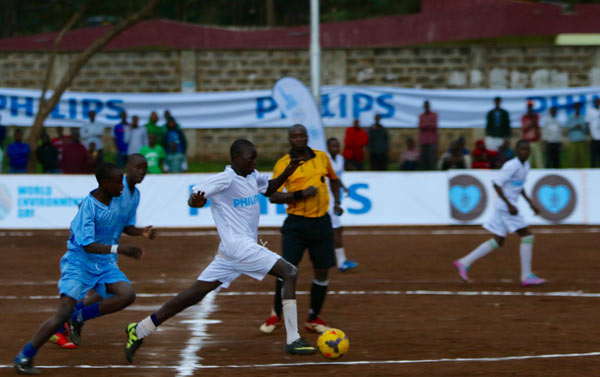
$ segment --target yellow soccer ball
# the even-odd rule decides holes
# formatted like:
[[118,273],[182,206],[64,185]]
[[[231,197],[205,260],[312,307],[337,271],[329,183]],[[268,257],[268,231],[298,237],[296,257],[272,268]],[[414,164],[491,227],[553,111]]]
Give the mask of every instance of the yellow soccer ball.
[[348,351],[349,347],[349,339],[347,335],[342,331],[338,329],[329,329],[320,335],[317,342],[317,346],[320,352],[325,358],[332,359],[336,359],[342,356]]

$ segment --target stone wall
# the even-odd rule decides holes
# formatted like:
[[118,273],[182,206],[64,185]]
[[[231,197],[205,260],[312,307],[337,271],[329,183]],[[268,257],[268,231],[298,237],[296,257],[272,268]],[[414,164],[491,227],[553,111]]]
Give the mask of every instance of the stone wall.
[[[322,57],[322,85],[372,85],[425,88],[535,88],[600,85],[600,46],[573,47],[567,46],[472,46],[443,47],[437,46],[323,50]],[[270,89],[276,80],[284,76],[294,76],[308,83],[310,71],[308,50],[228,50],[104,52],[96,55],[82,70],[70,89],[75,91],[116,92],[232,91],[239,90]],[[228,144],[237,137],[249,137],[261,147],[261,155],[275,158],[287,150],[286,129],[222,129],[218,130],[187,130],[190,141],[189,157],[216,160],[227,159]],[[0,52],[0,87],[39,88],[43,79],[48,55],[44,52]],[[442,130],[442,149],[447,147],[449,135],[463,134],[470,144],[482,134],[481,130]],[[56,85],[58,79],[66,70],[73,53],[58,54],[51,85]],[[400,154],[403,136],[416,130],[395,129],[390,131],[392,135],[392,156]],[[343,128],[330,128],[326,133],[343,138]]]

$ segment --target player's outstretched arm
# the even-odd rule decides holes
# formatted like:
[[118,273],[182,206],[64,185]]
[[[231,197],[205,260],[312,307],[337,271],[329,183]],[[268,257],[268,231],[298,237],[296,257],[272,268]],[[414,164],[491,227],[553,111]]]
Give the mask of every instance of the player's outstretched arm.
[[188,204],[190,207],[197,208],[201,208],[207,203],[207,199],[204,197],[205,193],[201,191],[198,192],[194,193],[193,192],[190,196],[188,200]]
[[539,213],[539,209],[535,206],[526,193],[525,190],[522,190],[522,195],[528,203],[535,214],[538,215]]
[[504,194],[504,193],[502,189],[499,185],[495,184],[493,186],[498,195],[506,204],[508,208],[511,215],[515,215],[518,214],[518,209],[510,203]]
[[146,238],[151,240],[155,238],[157,233],[155,229],[151,226],[148,226],[143,228],[139,228],[132,225],[131,225],[124,227],[123,231],[125,234],[133,236],[142,236]]
[[281,192],[275,191],[269,198],[271,203],[280,204],[290,203],[290,202],[302,200],[317,195],[318,190],[315,186],[310,186],[305,189],[292,192]]
[[332,200],[334,200],[334,213],[339,216],[343,214],[343,209],[341,208],[341,204],[340,191],[342,184],[341,180],[337,179],[335,180],[330,180],[330,186],[333,197]]
[[291,160],[290,162],[283,172],[277,177],[269,180],[267,190],[264,195],[268,197],[275,193],[280,186],[293,174],[301,163],[306,159],[298,157]]
[[98,254],[109,254],[114,253],[112,249],[116,247],[116,253],[124,255],[135,259],[139,259],[143,256],[144,252],[142,248],[134,245],[106,245],[95,242],[83,247],[87,253]]

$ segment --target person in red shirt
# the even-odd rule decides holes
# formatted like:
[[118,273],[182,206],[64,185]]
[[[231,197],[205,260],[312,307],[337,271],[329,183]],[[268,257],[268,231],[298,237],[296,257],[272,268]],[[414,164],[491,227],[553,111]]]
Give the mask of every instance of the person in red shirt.
[[486,149],[485,143],[483,139],[478,139],[476,142],[476,146],[472,153],[472,162],[471,167],[474,169],[491,169],[493,166],[493,162],[496,157],[496,152]]
[[88,152],[83,144],[81,144],[78,130],[72,129],[71,133],[72,141],[63,145],[62,159],[59,164],[61,171],[66,174],[86,174],[90,172],[90,165]]
[[539,115],[533,111],[533,101],[527,101],[527,111],[521,118],[522,139],[529,142],[531,149],[531,154],[530,163],[532,168],[542,168],[542,149],[540,141],[541,137],[541,129],[539,123]]
[[360,127],[359,119],[354,119],[352,127],[348,127],[346,130],[344,142],[344,150],[342,154],[345,160],[345,170],[349,171],[358,170],[363,170],[363,162],[365,157],[364,148],[368,143],[369,139],[367,132]]
[[437,155],[438,133],[437,129],[438,117],[437,113],[431,111],[429,101],[424,101],[423,108],[424,106],[424,112],[419,115],[419,121],[418,125],[419,133],[420,155],[420,170],[436,170],[437,162]]
[[54,138],[51,140],[51,144],[57,149],[59,153],[58,157],[59,165],[62,158],[62,154],[64,146],[65,145],[71,142],[72,138],[71,135],[64,135],[64,127],[60,126],[59,125],[56,129],[58,136]]

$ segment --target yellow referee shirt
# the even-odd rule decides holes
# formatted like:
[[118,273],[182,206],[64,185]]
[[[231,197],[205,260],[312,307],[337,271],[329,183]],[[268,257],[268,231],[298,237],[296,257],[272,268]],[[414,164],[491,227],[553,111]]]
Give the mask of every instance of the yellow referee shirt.
[[[285,182],[277,191],[282,191],[292,192],[305,189],[312,185],[319,190],[315,196],[287,203],[287,213],[300,216],[314,218],[323,216],[328,212],[329,204],[329,198],[326,178],[333,180],[337,180],[338,178],[327,155],[323,151],[308,149],[312,157],[300,165],[297,169]],[[288,165],[294,152],[290,152],[276,162],[273,173],[273,177],[279,176]]]

